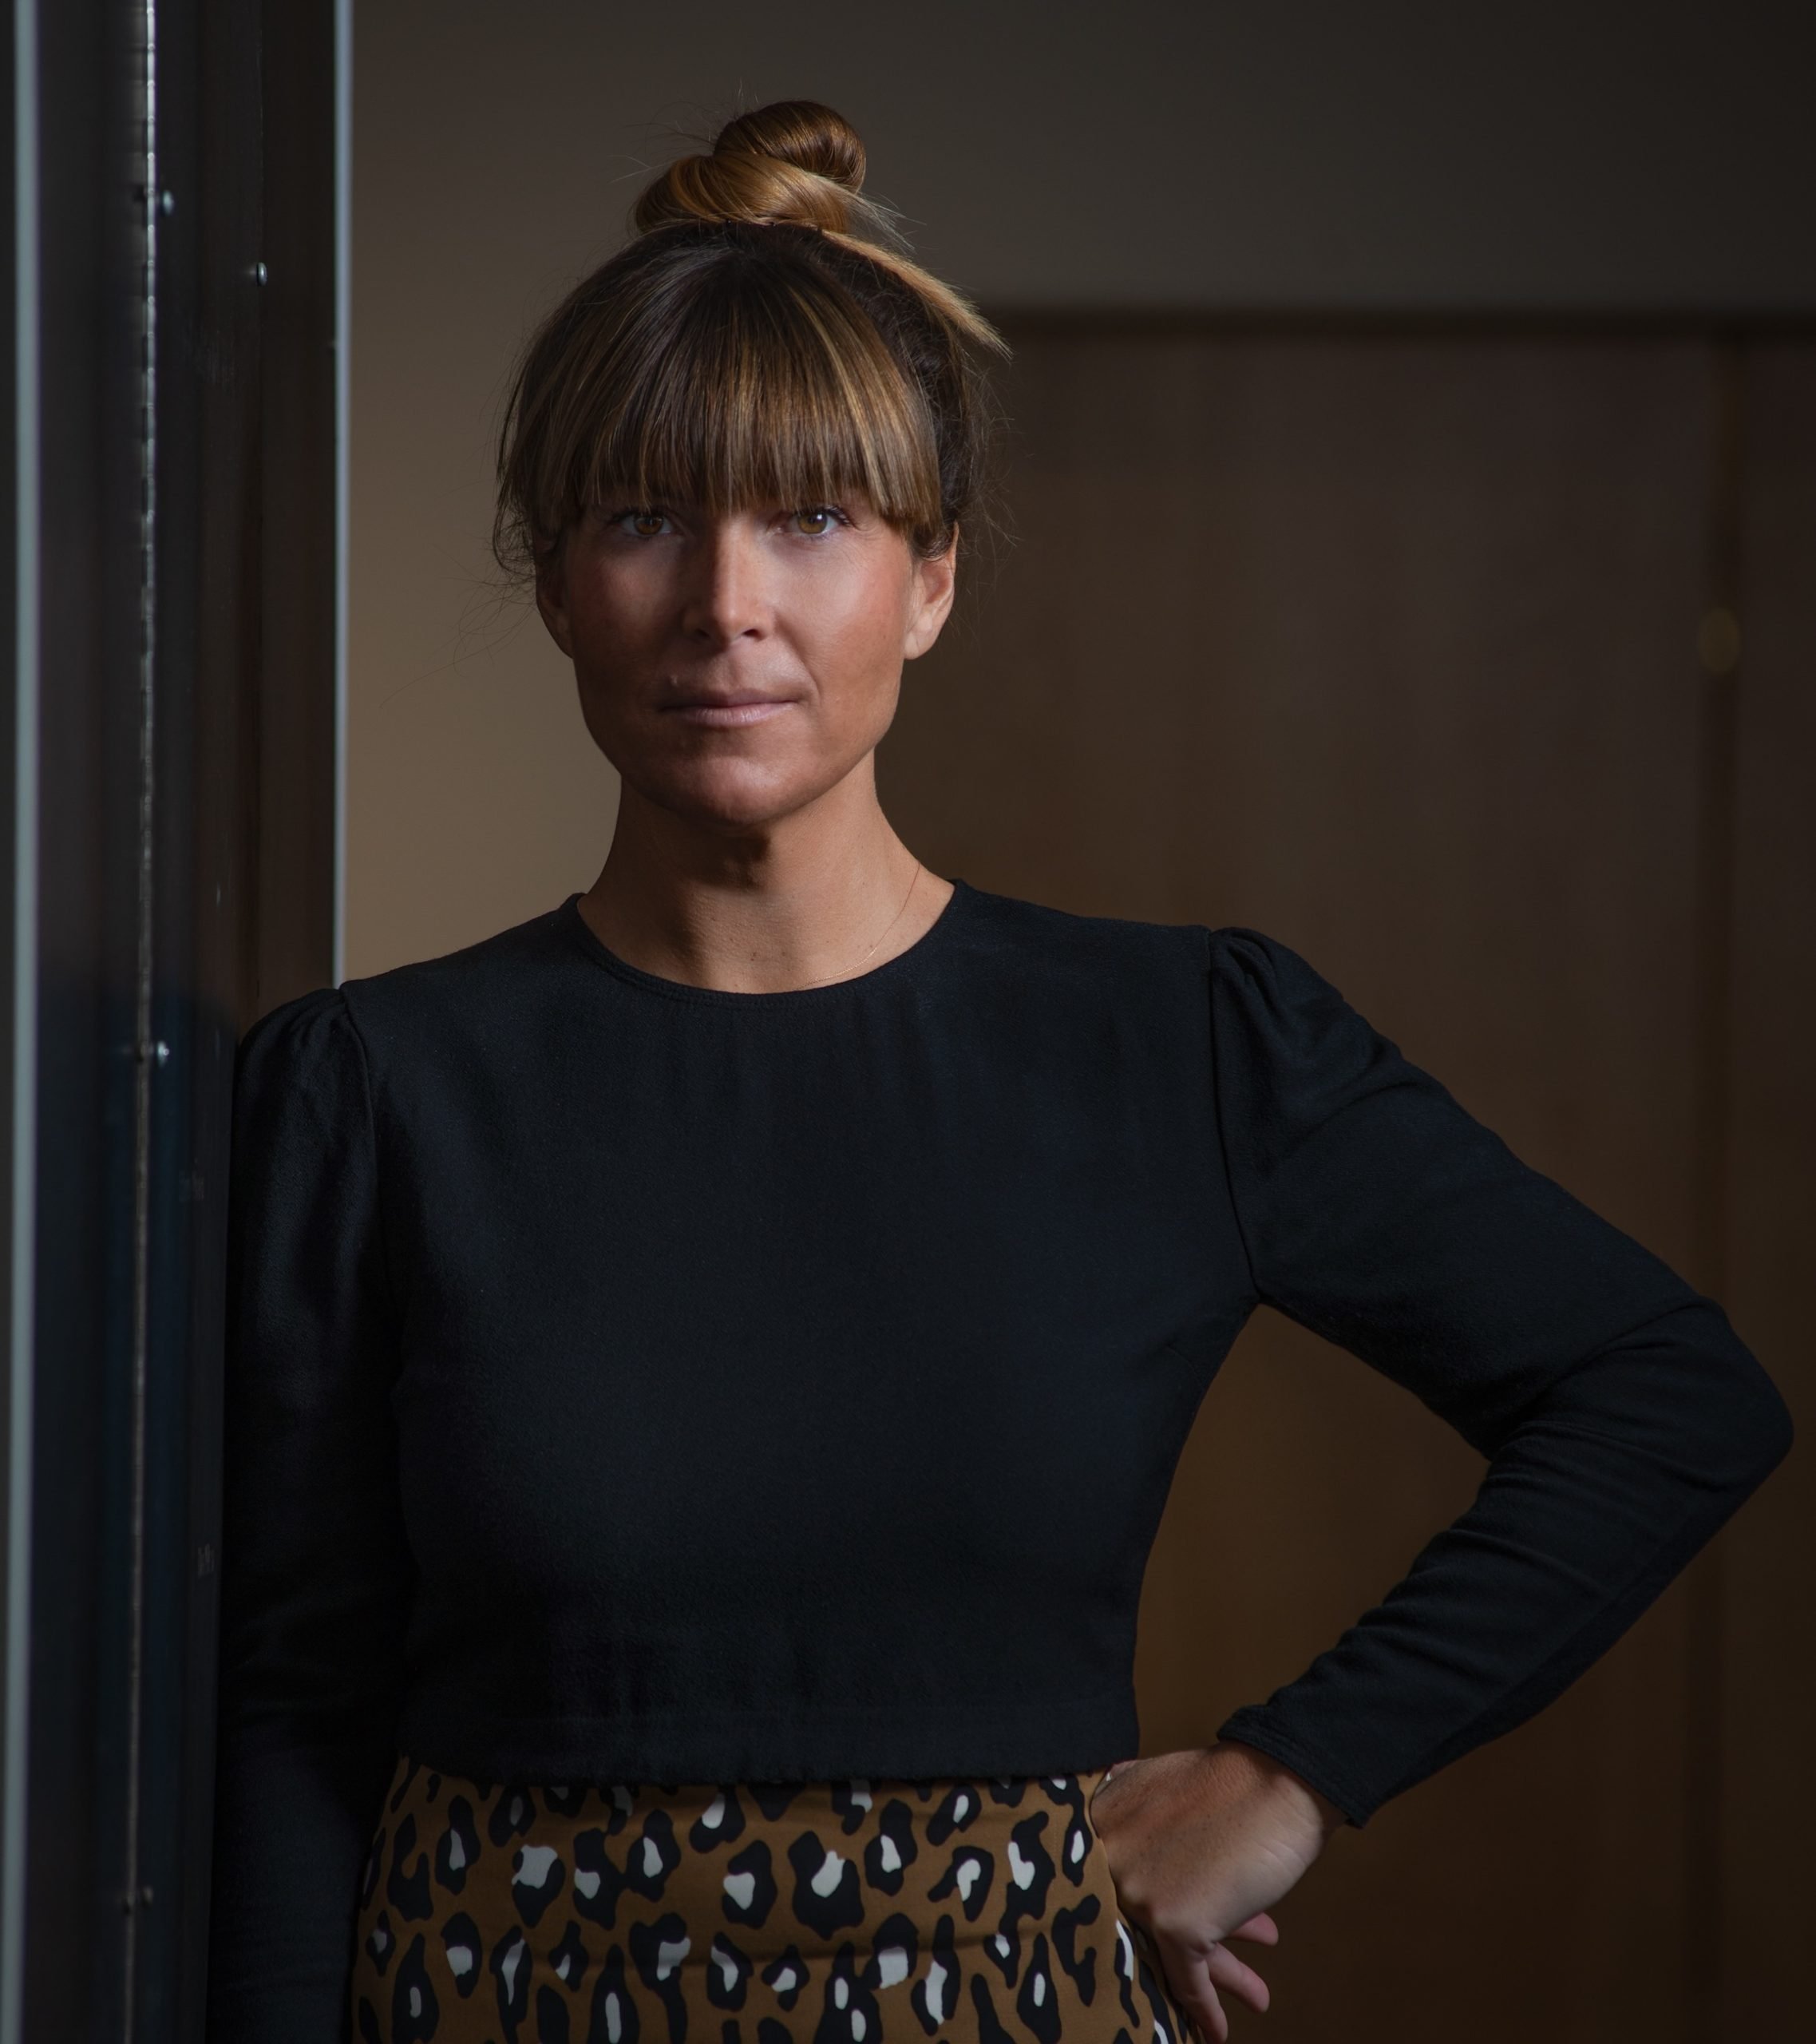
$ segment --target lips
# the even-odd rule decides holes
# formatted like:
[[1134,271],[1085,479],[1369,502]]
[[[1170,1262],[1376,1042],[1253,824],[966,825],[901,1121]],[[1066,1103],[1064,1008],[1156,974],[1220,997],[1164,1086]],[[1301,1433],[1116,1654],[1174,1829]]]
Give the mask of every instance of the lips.
[[786,695],[766,694],[754,691],[738,691],[721,694],[698,693],[677,699],[663,707],[669,708],[743,707],[755,703],[789,701],[795,699]]
[[663,706],[663,713],[695,723],[725,727],[735,727],[766,721],[790,707],[797,699],[791,697],[766,696],[748,691],[722,695],[696,695]]

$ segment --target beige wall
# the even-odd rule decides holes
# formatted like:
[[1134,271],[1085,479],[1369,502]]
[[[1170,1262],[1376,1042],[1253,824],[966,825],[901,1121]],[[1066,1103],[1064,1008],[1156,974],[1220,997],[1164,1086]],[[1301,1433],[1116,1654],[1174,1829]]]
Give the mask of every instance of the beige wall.
[[491,437],[506,364],[527,325],[615,240],[645,167],[672,154],[676,127],[708,128],[736,103],[809,94],[846,110],[871,144],[873,189],[904,209],[922,254],[991,303],[1321,307],[1816,306],[1801,195],[1816,189],[1816,123],[1806,119],[1806,9],[1772,4],[1614,6],[1541,0],[1500,14],[1402,1],[1277,0],[1266,7],[946,0],[777,11],[707,0],[659,10],[568,0],[362,0],[356,10],[347,971],[355,974],[475,938],[590,882],[609,844],[615,783],[583,731],[563,668],[532,613],[499,601],[485,546]]

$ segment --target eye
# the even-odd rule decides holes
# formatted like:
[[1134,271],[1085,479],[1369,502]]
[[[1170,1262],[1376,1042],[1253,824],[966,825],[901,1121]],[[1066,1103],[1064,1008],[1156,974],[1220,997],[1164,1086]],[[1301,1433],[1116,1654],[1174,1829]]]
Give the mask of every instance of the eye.
[[787,521],[791,529],[805,537],[823,537],[840,525],[850,522],[838,507],[829,504],[801,508],[787,514]]
[[609,524],[638,538],[648,539],[661,537],[669,523],[668,513],[655,507],[635,507],[614,513],[608,521]]

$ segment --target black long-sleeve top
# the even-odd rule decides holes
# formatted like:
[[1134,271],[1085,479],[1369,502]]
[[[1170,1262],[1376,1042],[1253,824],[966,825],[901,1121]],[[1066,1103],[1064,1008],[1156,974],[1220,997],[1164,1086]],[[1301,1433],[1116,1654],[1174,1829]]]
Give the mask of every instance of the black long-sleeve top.
[[1389,1594],[1300,1674],[1220,1728],[1282,1760],[1360,1824],[1383,1801],[1543,1706],[1615,1640],[1786,1452],[1787,1408],[1716,1302],[1509,1150],[1288,946],[1256,930],[1080,917],[959,883],[931,930],[878,969],[821,988],[755,995],[686,987],[619,961],[589,930],[577,899],[466,949],[291,1000],[247,1033],[237,1064],[232,1169],[220,1758],[211,1999],[213,2044],[315,2044],[341,2034],[358,1872],[394,1754],[486,1781],[671,1781],[1040,1774],[1094,1767],[1138,1749],[1131,1668],[1140,1581],[1177,1455],[1217,1367],[1256,1304],[1268,1302],[1405,1385],[1490,1460],[1478,1497]]

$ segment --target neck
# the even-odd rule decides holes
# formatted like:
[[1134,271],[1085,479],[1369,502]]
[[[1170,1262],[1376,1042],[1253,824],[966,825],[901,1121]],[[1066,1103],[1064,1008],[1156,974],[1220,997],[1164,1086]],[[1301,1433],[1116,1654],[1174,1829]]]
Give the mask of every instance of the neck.
[[580,911],[600,941],[627,962],[663,977],[722,991],[766,992],[805,987],[871,971],[916,941],[942,911],[952,891],[950,882],[926,871],[894,831],[876,801],[873,778],[853,775],[814,804],[756,829],[711,828],[653,806],[625,786],[611,850],[595,882],[581,897]]

